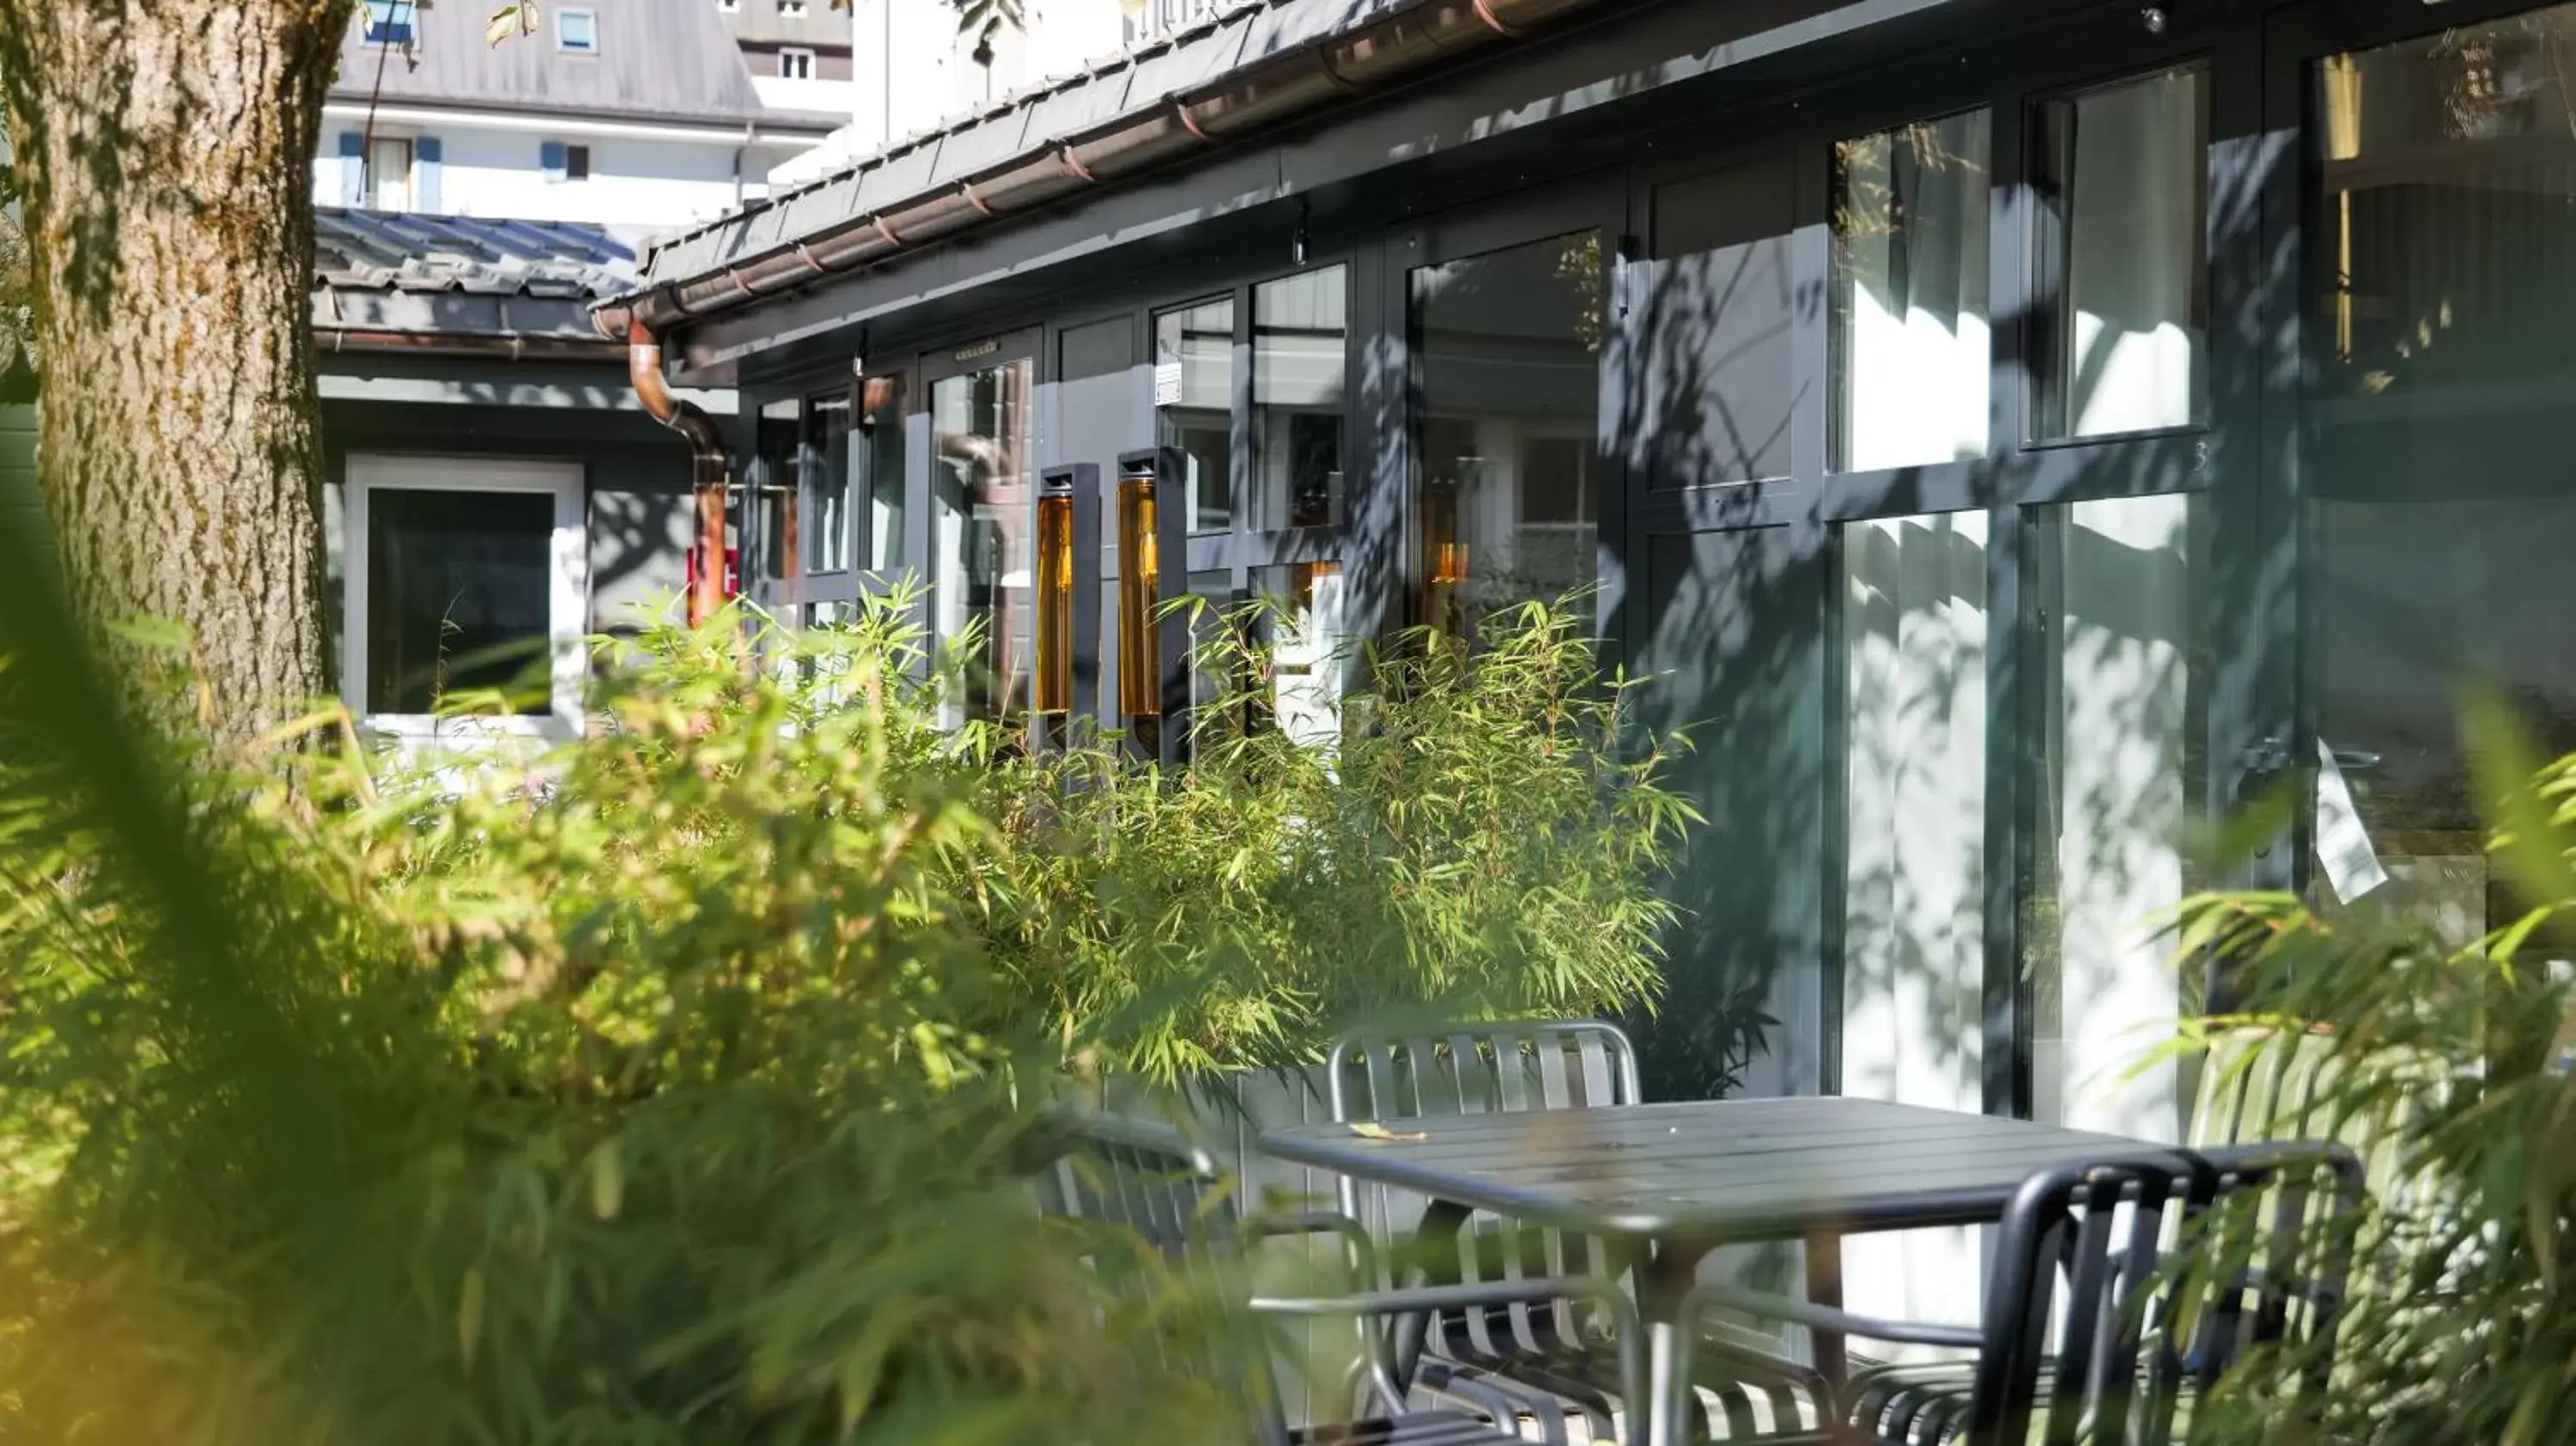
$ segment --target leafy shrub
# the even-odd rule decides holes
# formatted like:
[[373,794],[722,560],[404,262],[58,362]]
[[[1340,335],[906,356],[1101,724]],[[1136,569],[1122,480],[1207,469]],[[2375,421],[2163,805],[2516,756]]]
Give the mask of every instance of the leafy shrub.
[[1311,1056],[1341,1012],[1388,1006],[1593,1009],[1637,997],[1653,984],[1651,871],[1678,814],[1641,762],[1611,759],[1622,690],[1544,613],[1475,670],[1428,648],[1375,674],[1390,692],[1329,756],[1219,727],[1183,777],[1123,763],[1103,747],[1035,758],[935,726],[950,678],[893,608],[835,634],[780,638],[748,669],[735,628],[655,630],[604,668],[589,737],[543,755],[467,769],[389,767],[346,732],[306,750],[224,760],[150,742],[62,631],[21,633],[0,700],[0,1437],[177,1442],[741,1442],[1202,1439],[1229,1404],[1140,1368],[1139,1336],[1193,1329],[1190,1319],[1105,1293],[1080,1240],[1028,1213],[1019,1148],[1061,1069],[1181,1071]]
[[1337,737],[1320,746],[1271,724],[1275,639],[1289,620],[1258,603],[1217,620],[1194,665],[1222,682],[1195,721],[1191,764],[1176,775],[1120,762],[1118,740],[1087,739],[1059,752],[1012,752],[987,775],[987,811],[1011,839],[972,890],[997,957],[1065,1038],[1108,1020],[1115,1065],[1169,1085],[1217,1071],[1313,1063],[1338,1026],[1402,1011],[1481,1017],[1594,1016],[1653,1000],[1672,909],[1657,889],[1692,810],[1660,783],[1665,761],[1658,751],[1624,752],[1633,683],[1601,672],[1569,606],[1527,606],[1489,625],[1474,656],[1436,632],[1414,631],[1360,657]]
[[2482,793],[2498,802],[2494,865],[2509,895],[2529,902],[2512,924],[2461,950],[2412,920],[2379,916],[2322,917],[2288,895],[2221,895],[2193,901],[2182,918],[2183,944],[2233,961],[2244,1013],[2222,1021],[2266,1038],[2238,1067],[2291,1072],[2293,1051],[2323,1058],[2310,1115],[2299,1133],[2379,1141],[2371,1173],[2374,1199],[2349,1239],[2354,1285],[2324,1393],[2295,1390],[2305,1358],[2264,1360],[2238,1375],[2209,1417],[2214,1439],[2309,1440],[2403,1446],[2576,1443],[2569,1363],[2576,1358],[2576,1084],[2560,1056],[2576,999],[2561,959],[2576,900],[2576,755],[2532,769],[2496,713],[2475,713]]

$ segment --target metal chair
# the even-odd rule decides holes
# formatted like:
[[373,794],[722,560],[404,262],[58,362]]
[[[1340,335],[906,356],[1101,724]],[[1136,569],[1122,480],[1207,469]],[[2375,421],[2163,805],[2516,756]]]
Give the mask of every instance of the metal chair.
[[[1400,1314],[1532,1306],[1578,1297],[1624,1320],[1627,1302],[1614,1283],[1578,1278],[1534,1278],[1407,1290],[1362,1289],[1346,1296],[1262,1297],[1249,1293],[1242,1251],[1247,1238],[1328,1232],[1340,1236],[1362,1262],[1364,1286],[1381,1275],[1370,1240],[1354,1221],[1325,1211],[1269,1218],[1245,1217],[1237,1211],[1231,1181],[1208,1152],[1168,1125],[1117,1115],[1068,1110],[1054,1119],[1066,1145],[1038,1173],[1039,1207],[1048,1214],[1109,1224],[1131,1232],[1172,1267],[1172,1280],[1208,1294],[1216,1320],[1203,1358],[1173,1368],[1206,1375],[1247,1404],[1252,1439],[1264,1446],[1480,1446],[1524,1440],[1518,1426],[1526,1418],[1548,1428],[1544,1407],[1490,1382],[1452,1382],[1439,1393],[1455,1403],[1389,1413],[1339,1424],[1291,1429],[1282,1410],[1265,1337],[1253,1326],[1267,1318],[1337,1318],[1358,1321],[1369,1373],[1383,1383],[1391,1368],[1383,1322]],[[1642,1379],[1642,1360],[1631,1352],[1621,1365],[1631,1378]],[[1567,1440],[1561,1420],[1545,1439],[1560,1446]]]
[[[1595,1108],[1644,1102],[1634,1047],[1616,1025],[1589,1020],[1495,1023],[1399,1035],[1353,1034],[1336,1042],[1327,1059],[1327,1099],[1334,1121],[1407,1121],[1469,1114]],[[1498,1309],[1444,1312],[1431,1324],[1417,1378],[1429,1385],[1489,1380],[1545,1393],[1601,1440],[1614,1432],[1627,1406],[1615,1360],[1621,1343],[1605,1319],[1570,1300]],[[1820,1374],[1771,1350],[1760,1338],[1713,1325],[1702,1356],[1712,1369],[1694,1388],[1709,1430],[1715,1438],[1740,1439],[1811,1426],[1831,1416],[1830,1392]],[[1607,1280],[1624,1268],[1606,1242],[1479,1214],[1460,1227],[1459,1279],[1508,1281],[1577,1269]],[[1341,1212],[1394,1239],[1412,1226],[1398,1192],[1344,1178],[1338,1183]]]
[[1701,1287],[1688,1302],[1693,1311],[1720,1308],[1866,1339],[1973,1350],[1976,1358],[1964,1372],[1937,1366],[1905,1390],[1858,1394],[1844,1430],[1797,1438],[1819,1443],[1859,1440],[1899,1446],[2017,1446],[2026,1441],[2122,1440],[2157,1446],[2188,1433],[2190,1402],[2258,1348],[2281,1348],[2299,1365],[2299,1386],[2321,1390],[2342,1303],[2346,1240],[2337,1230],[2362,1192],[2361,1162],[2342,1145],[2287,1144],[2212,1153],[2154,1152],[2049,1167],[2031,1176],[2014,1197],[1996,1238],[1981,1326],[1969,1328],[1884,1320],[1726,1287]]
[[[2367,1115],[2344,1115],[2336,1111],[2336,1088],[2344,1068],[2333,1036],[2245,1026],[2212,1032],[2202,1064],[2186,1142],[2191,1149],[2221,1151],[2262,1144],[2326,1138],[2348,1147],[2363,1163],[2366,1188],[2385,1204],[2407,1187],[2399,1144],[2413,1107],[2402,1103]],[[1906,1419],[1936,1403],[1964,1398],[1974,1371],[1961,1360],[1873,1366],[1855,1372],[1845,1392],[1855,1418]],[[2394,1067],[2425,1072],[2428,1089],[2438,1086],[2438,1072],[2412,1060],[2391,1062]],[[2368,1288],[2368,1281],[2355,1281],[2355,1290]]]

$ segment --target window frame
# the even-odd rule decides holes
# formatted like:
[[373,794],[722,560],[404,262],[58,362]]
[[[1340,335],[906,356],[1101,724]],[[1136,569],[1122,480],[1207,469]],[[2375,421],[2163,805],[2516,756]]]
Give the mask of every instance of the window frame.
[[802,20],[808,17],[810,8],[809,0],[776,0],[776,13],[781,20]]
[[380,23],[375,16],[376,0],[361,0],[361,43],[393,47],[417,46],[418,34],[416,20],[417,0],[382,0],[386,18]]
[[[810,47],[782,46],[776,52],[778,78],[790,80],[811,80],[816,78],[815,74],[818,62],[818,53]],[[792,57],[802,62],[802,73],[791,73],[787,65]]]
[[[591,57],[599,56],[603,47],[600,13],[596,6],[558,7],[553,14],[555,50],[558,54]],[[579,44],[573,43],[566,34],[566,23],[576,17],[586,21],[589,27],[588,40]]]
[[[582,694],[588,678],[589,588],[586,470],[582,462],[540,458],[368,453],[351,453],[343,466],[341,695],[345,706],[363,729],[417,743],[522,738],[563,740],[582,732]],[[370,498],[377,491],[542,494],[554,500],[550,550],[548,646],[552,654],[552,691],[550,711],[541,715],[445,717],[434,714],[374,713],[367,710]]]
[[[414,210],[418,197],[418,152],[414,136],[378,134],[370,138],[361,159],[360,197],[363,208],[371,211],[409,214]],[[399,147],[402,158],[400,185],[404,188],[400,207],[386,207],[378,203],[378,188],[386,179],[377,162],[377,148]]]

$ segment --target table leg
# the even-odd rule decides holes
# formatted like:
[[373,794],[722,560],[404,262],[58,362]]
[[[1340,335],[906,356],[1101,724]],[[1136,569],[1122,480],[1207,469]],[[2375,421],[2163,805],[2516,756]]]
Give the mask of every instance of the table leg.
[[[1435,1198],[1428,1203],[1398,1272],[1397,1283],[1406,1288],[1455,1283],[1461,1278],[1457,1240],[1458,1231],[1471,1213],[1468,1208]],[[1431,1319],[1429,1312],[1408,1312],[1394,1319],[1392,1341],[1396,1391],[1400,1394],[1409,1391],[1423,1351]]]
[[[1838,1232],[1821,1231],[1808,1235],[1805,1246],[1808,1300],[1816,1304],[1840,1310],[1844,1304],[1842,1272],[1842,1237]],[[1843,1393],[1848,1373],[1847,1345],[1842,1332],[1815,1330],[1810,1333],[1816,1369],[1822,1374],[1837,1403]]]
[[[1685,1317],[1684,1306],[1697,1281],[1698,1267],[1708,1248],[1673,1242],[1658,1242],[1638,1265],[1638,1304],[1645,1349],[1644,1400],[1630,1402],[1629,1440],[1632,1446],[1682,1446],[1691,1439],[1690,1422],[1696,1407],[1691,1388],[1689,1350],[1696,1324]],[[1642,1432],[1635,1417],[1643,1412]]]

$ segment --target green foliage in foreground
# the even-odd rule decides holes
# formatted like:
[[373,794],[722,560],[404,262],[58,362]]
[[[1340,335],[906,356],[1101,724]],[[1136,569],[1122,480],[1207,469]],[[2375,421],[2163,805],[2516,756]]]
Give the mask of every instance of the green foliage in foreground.
[[1329,760],[1249,732],[1211,732],[1184,779],[1119,765],[1098,749],[1041,761],[933,727],[942,685],[892,612],[746,667],[734,635],[659,631],[605,673],[590,738],[530,760],[404,772],[344,743],[226,764],[130,734],[70,629],[19,633],[0,695],[0,1438],[174,1443],[761,1442],[1207,1439],[1224,1403],[1138,1368],[1142,1341],[1192,1324],[1105,1294],[1082,1241],[1030,1216],[1017,1173],[1032,1106],[1065,1071],[1183,1070],[1314,1056],[1335,1020],[1374,1007],[1613,1009],[1651,987],[1652,871],[1679,813],[1640,764],[1609,761],[1619,702],[1559,619],[1537,614],[1475,671],[1421,649]]
[[2294,1052],[2324,1059],[2316,1113],[2304,1133],[2381,1143],[2371,1163],[2375,1208],[2356,1230],[2353,1292],[2326,1390],[2283,1404],[2303,1362],[2293,1358],[2241,1373],[2208,1422],[2212,1439],[2370,1443],[2374,1446],[2525,1446],[2576,1442],[2576,1078],[2559,1063],[2576,1001],[2564,960],[2576,925],[2576,755],[2532,769],[2497,713],[2472,713],[2484,796],[2499,801],[2495,873],[2527,912],[2466,950],[2447,945],[2422,926],[2347,912],[2324,918],[2287,895],[2219,896],[2194,902],[2184,921],[2184,942],[2241,962],[2247,1024],[2274,1032],[2245,1068],[2282,1070]]

